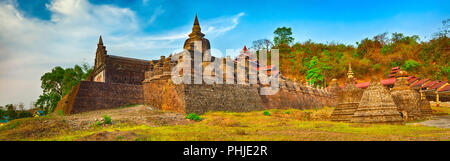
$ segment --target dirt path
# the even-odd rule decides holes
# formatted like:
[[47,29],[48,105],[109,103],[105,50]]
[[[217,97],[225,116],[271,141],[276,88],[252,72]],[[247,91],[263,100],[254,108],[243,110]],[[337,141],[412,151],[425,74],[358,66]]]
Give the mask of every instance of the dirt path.
[[87,127],[97,122],[98,121],[103,122],[104,115],[110,116],[113,124],[120,122],[123,123],[129,123],[142,124],[150,126],[172,125],[185,124],[191,122],[188,120],[186,120],[184,115],[180,113],[170,112],[164,112],[148,106],[140,105],[132,107],[126,107],[114,109],[109,109],[92,111],[78,114],[74,114],[69,116],[64,116],[64,119],[68,121],[71,125],[82,129]]
[[450,128],[450,115],[445,115],[447,116],[434,116],[429,120],[423,122],[417,123],[419,124],[427,126],[432,126],[442,128]]

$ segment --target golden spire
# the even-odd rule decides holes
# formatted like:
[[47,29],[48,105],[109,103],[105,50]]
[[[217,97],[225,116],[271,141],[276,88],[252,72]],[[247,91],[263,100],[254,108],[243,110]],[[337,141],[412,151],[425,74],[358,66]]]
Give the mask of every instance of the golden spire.
[[99,45],[103,45],[102,36],[100,34],[99,42],[98,43]]
[[354,78],[354,74],[351,67],[351,63],[349,63],[349,67],[348,70],[347,75],[349,79],[353,79]]
[[194,25],[199,25],[198,19],[197,16],[197,12],[195,15]]
[[192,38],[203,38],[204,36],[203,32],[202,34],[201,31],[201,30],[197,16],[197,13],[195,16],[194,25],[193,23],[192,33],[189,34],[189,37]]

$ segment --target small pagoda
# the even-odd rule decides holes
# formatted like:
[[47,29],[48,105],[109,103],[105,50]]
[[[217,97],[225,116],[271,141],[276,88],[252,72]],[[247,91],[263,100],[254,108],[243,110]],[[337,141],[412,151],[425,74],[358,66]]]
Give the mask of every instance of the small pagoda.
[[331,120],[334,121],[346,122],[350,122],[351,119],[359,104],[363,91],[363,90],[355,86],[355,83],[354,74],[351,68],[351,64],[349,64],[349,66],[347,74],[347,80],[346,84],[343,89],[338,91],[338,104],[336,108],[334,110],[331,116]]
[[382,123],[399,124],[403,122],[401,115],[398,111],[395,103],[387,88],[382,85],[378,77],[372,77],[369,86],[363,93],[359,104],[350,122],[357,123]]
[[397,77],[397,81],[395,82],[394,86],[391,90],[391,94],[394,100],[394,101],[398,108],[398,110],[401,114],[402,118],[406,121],[418,120],[421,119],[422,113],[421,115],[420,104],[420,95],[417,91],[412,89],[408,84],[407,77],[407,72],[405,71],[399,71],[396,76]]

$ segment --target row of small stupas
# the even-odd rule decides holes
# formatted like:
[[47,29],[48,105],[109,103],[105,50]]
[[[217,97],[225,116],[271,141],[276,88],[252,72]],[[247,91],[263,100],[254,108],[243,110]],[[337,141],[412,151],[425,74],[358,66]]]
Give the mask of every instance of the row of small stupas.
[[[438,107],[440,101],[450,101],[450,84],[446,81],[435,80],[428,78],[421,78],[414,76],[410,76],[406,76],[407,85],[411,87],[413,89],[419,91],[421,95],[425,95],[426,98],[431,101],[436,101]],[[381,80],[381,84],[388,87],[388,88],[392,88],[398,79],[397,78],[398,73],[401,71],[400,67],[395,67],[393,68],[392,68],[389,75],[387,79],[385,79]],[[364,89],[368,87],[369,86],[369,82],[362,82],[364,83],[360,83],[356,84],[356,87]]]
[[409,78],[406,72],[399,70],[390,78],[387,80],[394,80],[393,82],[392,88],[388,89],[389,85],[385,79],[380,81],[377,77],[373,77],[371,81],[363,88],[358,88],[357,84],[355,84],[354,74],[352,71],[351,66],[349,66],[348,77],[345,85],[343,88],[339,88],[338,97],[338,104],[331,116],[332,121],[350,122],[359,123],[401,123],[405,121],[427,119],[431,116],[432,112],[429,101],[416,90],[411,87],[408,81]]

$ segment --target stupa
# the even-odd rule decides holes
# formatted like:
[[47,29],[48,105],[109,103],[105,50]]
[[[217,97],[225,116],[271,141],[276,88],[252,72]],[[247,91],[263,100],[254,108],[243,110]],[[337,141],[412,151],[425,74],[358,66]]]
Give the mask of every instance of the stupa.
[[391,95],[390,94],[388,89],[381,84],[380,80],[376,77],[372,77],[369,86],[363,93],[359,104],[357,109],[352,117],[351,122],[356,123],[390,123],[395,124],[404,122],[403,120]]
[[346,84],[342,90],[338,90],[338,104],[336,108],[334,110],[331,116],[331,120],[333,121],[350,122],[351,119],[359,104],[363,91],[363,90],[355,86],[354,81],[354,74],[351,68],[351,64],[349,64],[349,66],[347,76],[347,80]]
[[397,78],[393,88],[391,90],[391,94],[394,101],[398,108],[398,110],[401,114],[402,118],[405,120],[418,120],[421,118],[420,101],[420,94],[415,90],[411,89],[409,85],[408,86],[407,76],[407,72],[405,71],[399,71],[397,74]]

